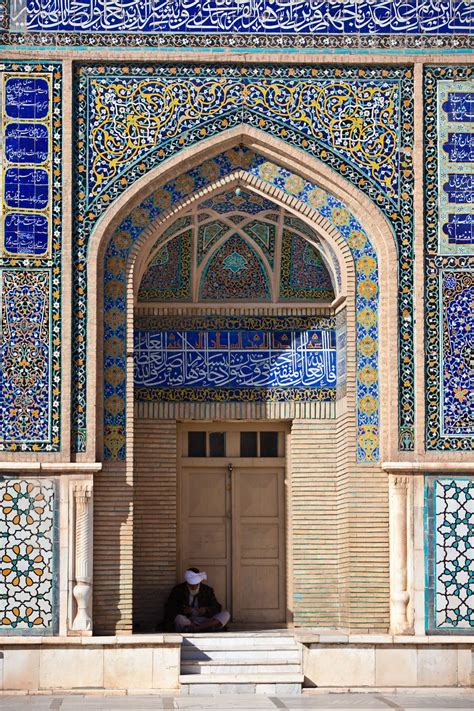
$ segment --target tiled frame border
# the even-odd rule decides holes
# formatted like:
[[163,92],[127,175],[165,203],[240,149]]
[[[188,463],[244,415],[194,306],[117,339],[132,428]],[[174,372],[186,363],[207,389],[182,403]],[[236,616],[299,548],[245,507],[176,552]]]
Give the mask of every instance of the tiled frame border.
[[438,214],[438,165],[437,84],[438,80],[460,80],[474,77],[474,69],[469,66],[458,67],[446,66],[426,66],[424,74],[424,136],[426,176],[425,181],[425,333],[426,353],[425,369],[426,387],[425,391],[426,407],[426,450],[431,451],[472,451],[474,444],[474,436],[457,437],[443,436],[441,404],[442,333],[439,316],[440,302],[439,276],[444,270],[474,271],[474,256],[466,255],[450,255],[443,256],[439,255]]
[[51,257],[0,257],[0,269],[4,270],[17,269],[47,269],[51,274],[51,290],[50,315],[51,331],[50,335],[51,351],[50,356],[51,370],[50,387],[51,391],[50,440],[38,442],[8,442],[0,444],[0,450],[15,452],[58,452],[61,448],[61,337],[62,261],[62,110],[62,63],[57,61],[45,62],[20,60],[0,63],[0,71],[29,76],[48,73],[52,75],[52,110],[50,126],[52,149],[52,157],[50,169],[52,173],[52,232]]
[[[411,68],[397,66],[358,68],[350,66],[341,70],[326,66],[298,67],[299,75],[315,76],[314,71],[324,71],[324,78],[351,76],[360,71],[364,76],[368,70],[371,76],[398,77],[401,89],[400,126],[400,209],[395,209],[392,202],[367,179],[361,181],[361,176],[350,164],[323,146],[294,131],[291,137],[293,146],[304,150],[330,166],[359,189],[364,191],[386,216],[398,241],[400,262],[399,277],[399,342],[400,346],[399,369],[400,396],[399,407],[400,430],[399,443],[400,450],[412,451],[414,447],[414,359],[413,336],[413,92],[413,72]],[[100,197],[90,210],[85,203],[85,178],[84,173],[87,163],[87,144],[81,140],[77,153],[80,180],[76,186],[76,228],[74,258],[76,281],[76,293],[80,291],[74,310],[83,320],[87,317],[87,284],[86,273],[87,245],[96,222],[107,206]],[[74,337],[75,350],[74,360],[84,363],[76,374],[76,383],[73,393],[73,429],[79,433],[85,432],[86,412],[77,401],[78,388],[84,392],[86,387],[85,354],[86,350],[85,323],[79,323],[77,328],[82,329],[80,341]],[[77,106],[76,123],[87,126],[88,116],[85,98],[87,94],[87,79],[97,65],[81,65],[76,73],[76,93],[81,99]],[[122,193],[133,180],[146,173],[150,165],[156,165],[157,155],[148,156],[140,165],[140,170],[135,169],[122,175]],[[185,134],[162,151],[158,161],[165,161],[186,147],[187,138]],[[285,133],[281,126],[268,122],[267,131],[284,140]],[[163,69],[160,65],[129,65],[126,73],[133,69],[143,71],[149,66],[152,73],[155,67],[163,76]],[[245,74],[254,69],[258,72],[262,67],[245,67],[234,63],[230,68],[233,72]],[[108,68],[112,73],[117,73],[117,65],[101,66],[101,77]],[[85,451],[86,444],[80,433],[79,451]],[[187,66],[186,71],[191,72],[196,68]],[[220,127],[215,133],[224,133]]]

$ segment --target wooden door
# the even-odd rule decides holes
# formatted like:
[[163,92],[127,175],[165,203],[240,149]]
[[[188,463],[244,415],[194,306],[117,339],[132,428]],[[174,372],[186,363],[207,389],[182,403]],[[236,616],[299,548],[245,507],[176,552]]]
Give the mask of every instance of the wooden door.
[[284,469],[279,467],[262,468],[258,467],[246,468],[235,468],[232,474],[232,496],[233,620],[237,622],[284,622],[286,618],[285,573]]
[[226,610],[231,608],[231,499],[228,467],[203,467],[183,467],[181,479],[181,499],[180,570],[183,571],[193,566],[207,572],[210,585],[214,588],[217,598]]

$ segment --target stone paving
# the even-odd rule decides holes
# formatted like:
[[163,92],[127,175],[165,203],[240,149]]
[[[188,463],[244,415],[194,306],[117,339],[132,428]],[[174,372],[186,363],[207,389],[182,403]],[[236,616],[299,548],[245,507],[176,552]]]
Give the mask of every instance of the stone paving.
[[147,696],[100,696],[66,695],[4,696],[0,697],[0,709],[12,711],[145,711],[149,709],[165,710],[234,711],[262,711],[280,709],[284,711],[319,711],[335,709],[342,711],[346,709],[393,709],[402,710],[419,709],[443,711],[454,709],[474,709],[474,690],[443,689],[438,691],[429,690],[395,693],[327,693],[305,694],[299,697],[253,696],[236,695],[232,696],[197,697]]

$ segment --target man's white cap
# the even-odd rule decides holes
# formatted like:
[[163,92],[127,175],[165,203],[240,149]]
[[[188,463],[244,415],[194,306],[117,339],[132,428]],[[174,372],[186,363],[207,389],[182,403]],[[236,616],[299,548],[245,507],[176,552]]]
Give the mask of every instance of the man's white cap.
[[200,584],[203,580],[207,580],[207,572],[202,572],[196,573],[191,570],[186,570],[184,577],[186,582],[190,585],[196,585]]

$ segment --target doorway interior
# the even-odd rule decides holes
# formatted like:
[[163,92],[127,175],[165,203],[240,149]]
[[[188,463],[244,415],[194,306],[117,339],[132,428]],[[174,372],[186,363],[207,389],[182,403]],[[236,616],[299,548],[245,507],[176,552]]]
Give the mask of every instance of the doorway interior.
[[286,459],[288,425],[280,422],[263,423],[196,422],[180,425],[178,436],[178,571],[194,566],[207,572],[209,581],[222,605],[231,612],[233,624],[239,626],[284,626],[289,622],[287,608],[287,523],[288,519],[286,491],[288,487]]

